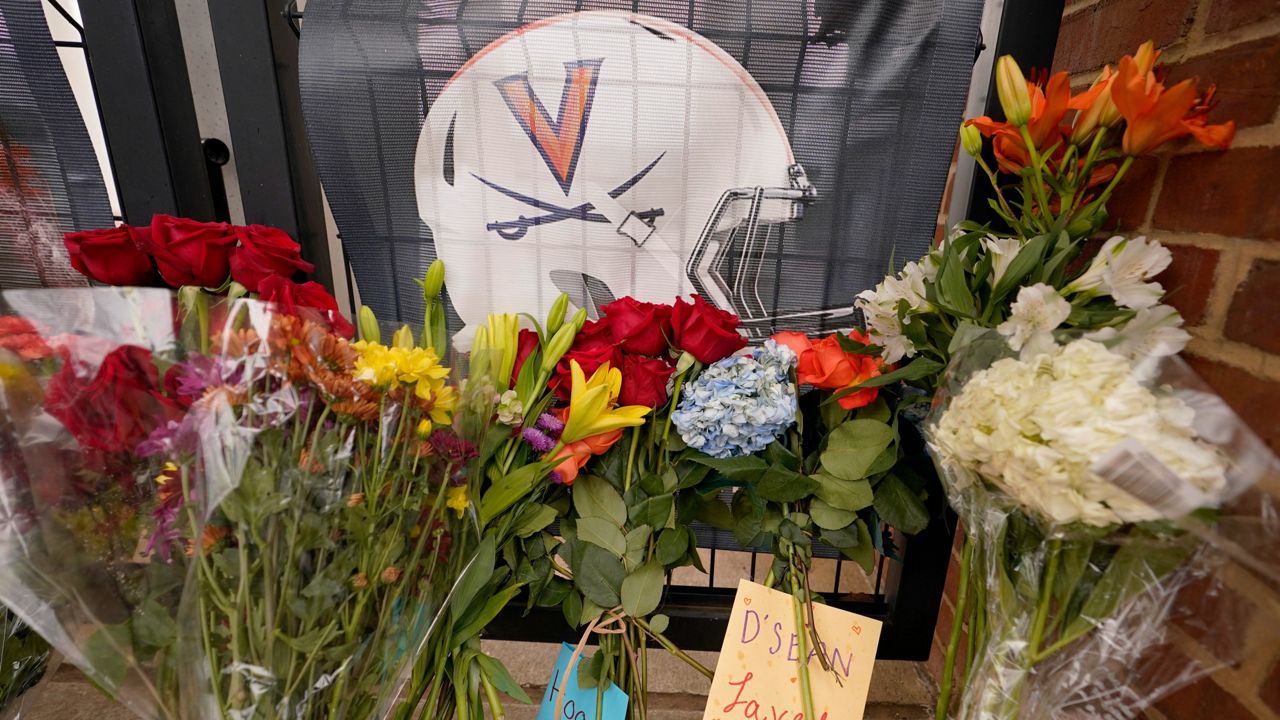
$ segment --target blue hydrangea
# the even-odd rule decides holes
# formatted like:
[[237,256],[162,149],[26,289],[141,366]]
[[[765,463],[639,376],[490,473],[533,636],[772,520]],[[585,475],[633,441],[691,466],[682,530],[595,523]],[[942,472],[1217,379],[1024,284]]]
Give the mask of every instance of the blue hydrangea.
[[780,435],[794,422],[797,406],[796,389],[789,372],[796,362],[796,355],[789,349],[770,340],[750,354],[726,358],[711,365],[683,389],[681,401],[672,415],[672,421],[687,445],[713,457],[722,458],[748,455],[761,451]]

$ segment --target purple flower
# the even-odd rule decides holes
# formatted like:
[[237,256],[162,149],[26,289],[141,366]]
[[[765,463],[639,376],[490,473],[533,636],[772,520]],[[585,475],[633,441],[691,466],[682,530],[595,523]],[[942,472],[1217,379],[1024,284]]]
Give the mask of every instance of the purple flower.
[[189,411],[180,422],[171,420],[152,431],[147,438],[137,445],[134,454],[145,458],[162,454],[171,458],[183,453],[194,453],[199,439],[195,429],[194,416]]
[[239,383],[242,373],[240,362],[232,359],[218,358],[201,355],[195,355],[178,366],[176,391],[181,395],[188,398],[200,397],[207,388],[228,384]]
[[429,441],[434,451],[447,461],[455,465],[461,465],[478,456],[478,452],[473,444],[461,438],[451,431],[445,430],[435,430],[430,436]]
[[564,423],[552,414],[546,413],[542,413],[539,417],[536,423],[537,427],[543,431],[552,438],[558,439],[564,428]]
[[521,434],[524,441],[530,445],[532,449],[539,453],[546,453],[551,451],[556,446],[556,441],[551,437],[537,428],[530,427],[524,429]]

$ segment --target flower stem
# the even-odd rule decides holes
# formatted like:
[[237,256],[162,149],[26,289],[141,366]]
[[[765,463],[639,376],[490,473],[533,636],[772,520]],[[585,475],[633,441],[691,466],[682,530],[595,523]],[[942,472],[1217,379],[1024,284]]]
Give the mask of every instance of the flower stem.
[[639,436],[642,428],[639,426],[631,428],[631,440],[624,477],[624,492],[628,491],[630,487],[633,473],[638,445]]
[[798,643],[798,666],[797,670],[800,684],[803,713],[805,718],[815,718],[813,697],[808,665],[809,654],[808,639],[805,627],[805,616],[803,604],[800,596],[801,588],[798,579],[793,571],[791,575],[793,614],[796,628],[795,632]]
[[1026,146],[1031,162],[1035,183],[1034,191],[1042,213],[1042,217],[1046,219],[1043,226],[1046,230],[1052,226],[1053,217],[1045,187],[1043,176],[1042,159],[1026,126],[1024,125],[1019,128],[1023,140]]
[[709,679],[714,679],[714,672],[687,654],[668,639],[664,635],[653,630],[643,618],[635,617],[631,618],[642,630],[656,641],[667,651],[687,664]]
[[[950,703],[955,665],[963,621],[967,607],[970,569],[973,551],[973,541],[966,536],[959,567],[959,582],[953,621],[945,655],[938,700],[935,712],[935,720],[944,720]],[[973,627],[970,631],[972,640]]]

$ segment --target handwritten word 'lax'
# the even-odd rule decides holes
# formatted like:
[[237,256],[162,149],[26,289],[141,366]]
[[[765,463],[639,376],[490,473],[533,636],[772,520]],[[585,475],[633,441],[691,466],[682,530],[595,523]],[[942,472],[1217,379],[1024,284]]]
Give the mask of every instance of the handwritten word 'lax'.
[[[754,699],[743,699],[747,686],[754,677],[753,673],[747,672],[740,681],[729,681],[729,685],[737,688],[737,693],[733,701],[723,707],[722,711],[726,713],[740,713],[739,717],[745,720],[805,720],[803,712],[794,711],[772,705],[764,705]],[[818,720],[828,720],[828,714],[824,711]]]
[[[783,644],[787,644],[787,660],[793,662],[798,659],[799,643],[796,633],[789,633],[789,640],[784,643],[783,623],[779,622],[769,623],[768,613],[761,617],[755,610],[746,610],[744,614],[741,640],[741,644],[749,644],[760,638],[762,631],[772,632],[772,642],[767,651],[773,656],[782,651]],[[847,649],[842,653],[840,648],[833,648],[829,653],[824,642],[820,648],[832,668],[840,671],[847,679],[850,675],[854,660],[852,651]],[[818,653],[818,647],[810,650],[807,662],[811,662]]]

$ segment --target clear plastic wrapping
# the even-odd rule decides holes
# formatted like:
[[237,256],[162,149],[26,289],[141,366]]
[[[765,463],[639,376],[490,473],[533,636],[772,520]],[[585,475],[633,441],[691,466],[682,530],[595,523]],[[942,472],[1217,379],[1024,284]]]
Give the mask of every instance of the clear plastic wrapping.
[[[989,332],[957,351],[925,427],[931,450],[965,534],[956,629],[950,655],[964,672],[957,686],[957,718],[1128,718],[1167,694],[1231,662],[1242,649],[1219,639],[1236,637],[1248,621],[1227,584],[1232,573],[1245,572],[1280,582],[1280,522],[1274,498],[1256,485],[1277,486],[1277,458],[1176,355],[1130,363],[1093,342],[1078,339],[1040,356],[1018,358],[999,335]],[[1214,663],[1194,659],[1172,646],[1176,634],[1213,646]]]
[[447,420],[448,391],[434,353],[414,350],[417,375],[355,380],[361,349],[327,330],[322,317],[281,313],[254,301],[198,301],[181,309],[166,291],[120,288],[76,291],[8,291],[0,329],[26,338],[0,349],[0,599],[110,696],[145,718],[385,718],[429,637],[448,588],[431,581],[442,573],[450,539],[442,519],[447,481],[425,443],[434,421]]
[[49,670],[53,659],[49,646],[32,630],[7,609],[0,607],[0,720],[12,720],[21,716],[25,705],[32,701],[36,686]]

